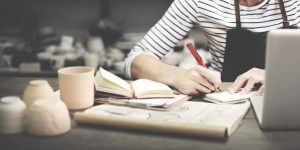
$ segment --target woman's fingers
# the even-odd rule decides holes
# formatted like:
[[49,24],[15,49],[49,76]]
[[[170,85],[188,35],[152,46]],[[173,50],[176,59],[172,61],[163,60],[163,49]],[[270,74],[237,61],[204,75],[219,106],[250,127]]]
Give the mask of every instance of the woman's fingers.
[[257,92],[256,94],[259,96],[263,95],[265,88],[265,87],[266,86],[262,85],[261,86]]
[[178,75],[174,87],[180,91],[181,92],[188,95],[196,95],[202,93],[211,93],[211,92],[216,90],[217,87],[221,84],[221,80],[220,76],[221,75],[216,72],[207,69],[202,67],[203,66],[198,66],[188,70],[184,70],[180,73]]
[[195,86],[196,90],[200,92],[201,93],[211,93],[212,90],[211,90],[204,86],[200,84],[196,84]]
[[221,84],[221,77],[219,72],[212,71],[208,69],[201,66],[199,66],[195,68],[197,72],[205,78],[206,81],[207,79],[208,83],[214,87],[215,88],[211,90],[214,90],[220,86]]
[[241,75],[241,76],[238,77],[234,82],[228,89],[228,92],[232,93],[236,93],[240,88],[244,87],[245,84],[247,80],[247,78],[246,78]]
[[202,86],[202,85],[195,82],[189,87],[189,89],[184,90],[186,91],[182,91],[183,94],[192,95],[197,95],[201,93],[211,93],[211,90],[204,86]]
[[251,90],[254,86],[256,82],[257,84],[257,80],[255,78],[251,77],[247,80],[247,82],[242,91],[240,92],[243,94],[248,92],[251,91]]
[[200,75],[199,75],[197,79],[196,80],[196,81],[198,84],[203,86],[212,91],[216,90],[215,89],[214,85],[211,84],[213,83],[211,83],[205,79],[205,78]]
[[[265,72],[263,69],[253,68],[251,69],[245,73],[237,77],[237,78],[231,86],[231,87],[228,88],[228,91],[231,93],[235,93],[240,89],[244,89],[240,92],[242,93],[246,93],[252,90],[256,83],[260,83],[264,84],[264,80]],[[262,87],[259,92],[264,92],[263,87]]]

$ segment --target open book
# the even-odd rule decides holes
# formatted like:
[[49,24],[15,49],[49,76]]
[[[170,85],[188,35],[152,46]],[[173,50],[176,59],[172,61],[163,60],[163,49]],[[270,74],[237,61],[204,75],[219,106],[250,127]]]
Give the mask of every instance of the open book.
[[130,98],[143,98],[168,97],[173,98],[174,96],[172,89],[167,86],[167,85],[153,81],[145,79],[141,79],[130,82],[127,82],[119,77],[109,72],[102,68],[100,68],[95,77],[95,83],[96,91],[114,94],[124,96]]
[[218,104],[202,102],[193,102],[187,101],[180,106],[170,111],[164,112],[119,106],[109,105],[100,105],[87,109],[84,113],[80,112],[75,114],[75,121],[79,123],[93,124],[126,128],[168,133],[184,134],[188,135],[224,138],[233,134],[237,129],[250,107],[250,102],[246,102],[238,104]]

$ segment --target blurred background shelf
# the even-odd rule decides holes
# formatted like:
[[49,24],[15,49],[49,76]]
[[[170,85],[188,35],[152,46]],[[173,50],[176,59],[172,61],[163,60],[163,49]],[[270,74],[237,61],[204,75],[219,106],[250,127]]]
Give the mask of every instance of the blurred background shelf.
[[34,72],[27,72],[13,71],[1,70],[0,73],[0,77],[44,77],[55,78],[57,77],[57,73],[52,71],[48,71]]
[[[24,1],[16,0],[0,0],[0,75],[31,76],[56,76],[57,69],[67,66],[82,65],[91,65],[96,68],[100,66],[121,75],[124,65],[122,62],[130,50],[161,17],[174,0],[89,0],[28,0]],[[193,30],[188,37],[193,39],[198,47],[205,50],[206,40],[204,34],[198,30]],[[38,63],[40,72],[30,72],[22,70],[21,63]],[[93,50],[89,44],[92,40],[96,41],[94,46],[99,49]],[[183,49],[182,42],[175,48],[177,52]],[[27,69],[32,70],[28,65]],[[95,67],[95,62],[99,64]],[[38,66],[34,65],[33,69]]]

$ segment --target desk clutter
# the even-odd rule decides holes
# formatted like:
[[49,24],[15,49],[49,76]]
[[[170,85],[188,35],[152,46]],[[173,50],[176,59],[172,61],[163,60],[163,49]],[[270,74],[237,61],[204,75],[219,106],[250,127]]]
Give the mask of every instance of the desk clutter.
[[[36,80],[30,81],[23,94],[23,101],[17,97],[5,97],[0,100],[0,133],[7,134],[19,133],[26,129],[30,134],[38,136],[52,136],[64,134],[71,130],[71,120],[69,111],[75,111],[74,120],[79,124],[94,124],[102,126],[109,126],[145,130],[149,131],[191,135],[220,138],[225,138],[233,134],[237,129],[250,107],[250,103],[245,99],[252,95],[231,95],[228,93],[217,93],[207,94],[205,97],[210,99],[214,103],[201,101],[200,102],[188,101],[192,97],[186,95],[180,94],[164,84],[144,79],[133,81],[126,81],[100,67],[94,77],[94,69],[89,67],[69,67],[58,70],[59,78],[59,89],[55,93],[46,80]],[[232,104],[238,101],[238,104]]]

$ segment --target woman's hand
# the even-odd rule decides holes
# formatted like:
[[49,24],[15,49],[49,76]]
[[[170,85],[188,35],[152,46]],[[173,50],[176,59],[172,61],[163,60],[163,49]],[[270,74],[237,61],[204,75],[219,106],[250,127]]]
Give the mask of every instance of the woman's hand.
[[234,82],[228,89],[229,92],[231,93],[235,93],[240,90],[242,90],[241,92],[242,94],[251,91],[254,86],[258,83],[262,84],[260,88],[258,89],[257,94],[258,95],[262,95],[264,92],[265,74],[265,69],[253,68],[248,71],[238,76]]
[[175,88],[179,91],[184,94],[191,95],[196,95],[200,93],[209,93],[213,91],[220,86],[221,82],[220,73],[215,71],[209,70],[201,66],[197,66],[193,68],[188,70],[164,63],[156,58],[152,56],[148,55],[137,55],[132,64],[131,69],[133,78],[138,79],[142,78],[147,79],[166,84],[166,85],[171,86]]
[[176,78],[174,83],[173,86],[182,93],[184,94],[191,95],[196,95],[200,93],[209,93],[216,90],[220,85],[221,83],[220,73],[205,68],[201,66],[197,66],[188,70],[184,70],[184,69],[176,74],[175,73]]

